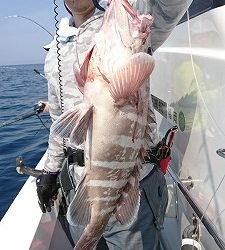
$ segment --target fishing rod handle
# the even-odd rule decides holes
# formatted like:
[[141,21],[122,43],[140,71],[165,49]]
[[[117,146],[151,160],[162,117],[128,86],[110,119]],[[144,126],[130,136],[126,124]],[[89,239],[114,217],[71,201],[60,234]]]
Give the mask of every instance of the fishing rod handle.
[[38,170],[28,167],[25,166],[23,160],[22,156],[18,156],[16,159],[16,169],[19,174],[25,174],[30,176],[37,177],[41,175],[42,175],[42,170]]

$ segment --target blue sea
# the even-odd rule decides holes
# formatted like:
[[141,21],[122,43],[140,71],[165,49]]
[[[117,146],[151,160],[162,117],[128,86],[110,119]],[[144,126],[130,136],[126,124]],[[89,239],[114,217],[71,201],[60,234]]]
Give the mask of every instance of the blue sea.
[[48,129],[51,124],[50,118],[48,113],[43,113],[39,114],[40,120],[36,115],[24,120],[17,121],[17,122],[5,127],[1,127],[2,123],[12,120],[16,120],[22,117],[23,115],[33,111],[33,106],[41,100],[47,100],[47,80],[33,70],[35,69],[43,75],[43,64],[39,64],[37,65],[30,65],[0,66],[0,219],[2,218],[20,190],[24,184],[28,177],[27,176],[18,174],[16,170],[16,157],[20,155],[23,157],[26,166],[34,168],[41,158],[47,148],[48,134]]

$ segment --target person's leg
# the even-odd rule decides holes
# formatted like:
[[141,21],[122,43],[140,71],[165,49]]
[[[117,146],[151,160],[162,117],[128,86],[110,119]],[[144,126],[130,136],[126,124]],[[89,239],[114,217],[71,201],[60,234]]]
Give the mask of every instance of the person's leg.
[[163,175],[159,170],[155,168],[146,178],[140,182],[141,192],[141,197],[140,206],[137,219],[130,225],[126,227],[122,225],[113,217],[108,224],[104,234],[104,237],[110,250],[159,250],[160,231],[164,216],[167,203],[167,190],[166,183],[165,179]]
[[101,238],[98,243],[96,249],[97,250],[109,250],[108,246],[107,245],[106,241],[104,237],[101,237]]
[[[70,234],[74,243],[74,245],[77,243],[82,234],[84,230],[85,226],[74,226],[70,224],[67,221],[69,228]],[[76,166],[78,170],[77,173],[74,173],[74,168],[71,164],[70,169],[70,176],[74,177],[73,178],[73,182],[76,186],[77,185],[77,181],[79,178],[80,174],[82,171],[82,167],[78,167]],[[102,237],[99,242],[96,248],[96,250],[108,250],[108,248],[104,238]],[[74,191],[73,189],[69,191],[67,198],[67,202],[70,203],[73,199],[75,195],[75,189]]]
[[[163,222],[165,212],[167,203],[167,188],[165,179],[163,175],[159,169],[156,168],[151,171],[151,173],[143,179],[140,183],[141,195],[140,206],[138,216],[132,224],[128,226],[124,226],[119,223],[114,217],[111,218],[106,228],[104,235],[105,240],[101,239],[96,249],[97,250],[108,250],[106,249],[115,250],[159,250],[159,239],[161,226]],[[74,241],[76,243],[83,232],[83,228],[74,227],[70,225],[70,231]],[[72,190],[69,195],[70,201],[74,195],[74,191]],[[105,241],[106,240],[108,246],[106,246]]]
[[152,244],[152,248],[148,248],[147,244],[144,243],[144,245],[147,248],[144,247],[144,250],[151,249],[160,249],[160,240],[161,230],[163,227],[164,218],[168,202],[168,193],[167,184],[164,175],[158,167],[155,167],[149,175],[140,182],[141,190],[145,193],[146,199],[153,213],[154,218],[154,222],[153,223],[157,231],[155,235],[156,235],[154,246]]

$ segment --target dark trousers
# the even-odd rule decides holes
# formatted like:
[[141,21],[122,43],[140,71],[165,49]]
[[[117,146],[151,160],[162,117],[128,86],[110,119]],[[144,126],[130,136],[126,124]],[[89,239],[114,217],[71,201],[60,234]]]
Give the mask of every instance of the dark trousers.
[[[131,225],[127,226],[122,225],[112,216],[105,229],[102,239],[100,240],[96,249],[101,250],[159,250],[160,232],[163,222],[167,204],[168,199],[168,195],[166,181],[161,171],[155,166],[152,171],[142,180],[140,182],[140,192],[141,190],[140,206],[137,218],[134,221]],[[83,228],[81,228],[70,226],[70,231],[75,243],[77,242],[81,234],[82,234]],[[74,194],[73,190],[70,195],[72,199]]]

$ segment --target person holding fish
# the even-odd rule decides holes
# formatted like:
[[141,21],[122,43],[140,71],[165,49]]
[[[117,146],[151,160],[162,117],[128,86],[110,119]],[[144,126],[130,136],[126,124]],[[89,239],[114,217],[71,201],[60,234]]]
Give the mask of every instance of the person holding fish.
[[50,211],[57,196],[57,187],[56,182],[65,156],[64,152],[73,147],[72,160],[69,166],[69,174],[72,178],[73,187],[68,193],[69,206],[67,212],[67,218],[75,245],[75,250],[86,249],[103,249],[98,243],[103,235],[107,245],[104,249],[142,250],[149,250],[160,249],[160,234],[167,204],[167,188],[165,179],[158,167],[152,165],[146,154],[147,150],[158,142],[156,121],[150,97],[150,83],[149,79],[155,64],[152,54],[168,37],[190,4],[192,0],[98,0],[65,0],[65,6],[71,15],[71,19],[65,18],[61,20],[56,38],[48,47],[48,52],[45,62],[45,75],[48,80],[48,91],[49,111],[53,121],[49,138],[48,155],[43,172],[37,179],[37,192],[40,206],[43,212]]

